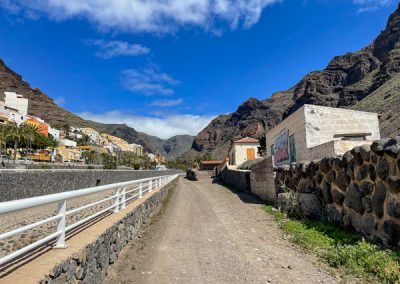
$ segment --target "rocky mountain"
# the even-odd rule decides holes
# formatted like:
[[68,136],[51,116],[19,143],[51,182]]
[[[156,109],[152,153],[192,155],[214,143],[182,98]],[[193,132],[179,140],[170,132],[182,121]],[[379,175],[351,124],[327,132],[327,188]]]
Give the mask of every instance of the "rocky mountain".
[[233,114],[219,116],[215,119],[195,137],[191,150],[183,156],[188,159],[210,152],[214,158],[221,158],[225,156],[232,140],[247,136],[257,138],[261,133],[277,124],[304,104],[314,104],[334,107],[351,108],[367,111],[377,112],[380,114],[381,132],[382,136],[393,136],[400,135],[400,16],[400,7],[391,15],[384,31],[368,46],[356,52],[335,57],[324,70],[309,73],[298,83],[288,90],[275,93],[270,99],[262,100],[251,99],[242,104]]
[[23,80],[22,76],[11,70],[0,58],[0,100],[4,100],[4,92],[9,91],[18,93],[29,99],[29,106],[28,113],[41,118],[52,125],[62,125],[67,123],[72,126],[81,127],[91,127],[100,132],[105,132],[123,139],[130,143],[134,143],[142,145],[145,151],[153,153],[158,153],[168,157],[173,158],[178,156],[190,149],[193,141],[193,137],[188,135],[180,135],[164,140],[135,130],[135,129],[124,124],[104,124],[86,120],[62,108],[55,103],[54,100],[37,88],[32,88],[27,82]]

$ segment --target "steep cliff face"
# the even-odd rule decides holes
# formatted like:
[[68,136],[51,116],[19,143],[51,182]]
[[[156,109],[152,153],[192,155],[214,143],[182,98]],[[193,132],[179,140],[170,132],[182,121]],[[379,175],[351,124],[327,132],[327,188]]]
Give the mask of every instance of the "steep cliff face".
[[173,158],[181,154],[189,149],[193,140],[193,136],[178,136],[165,140],[139,132],[132,128],[124,124],[103,124],[85,120],[78,116],[58,106],[52,98],[41,92],[41,90],[36,88],[33,89],[21,76],[12,70],[0,59],[0,100],[4,100],[4,92],[9,91],[18,93],[29,99],[29,106],[28,113],[41,118],[52,125],[62,125],[67,123],[72,126],[83,127],[91,127],[101,132],[105,132],[123,139],[131,143],[136,143],[142,145],[147,152],[158,153]]
[[393,136],[400,135],[400,94],[399,90],[400,58],[400,7],[391,15],[384,31],[368,46],[357,52],[335,57],[324,70],[309,73],[298,83],[288,90],[275,93],[270,99],[260,101],[255,99],[251,99],[240,106],[237,111],[231,114],[217,117],[195,137],[191,150],[184,155],[185,158],[190,158],[210,152],[216,159],[226,156],[228,148],[232,140],[247,136],[256,138],[267,129],[271,128],[305,104],[312,104],[335,107],[352,108],[379,113],[382,127],[382,136]]

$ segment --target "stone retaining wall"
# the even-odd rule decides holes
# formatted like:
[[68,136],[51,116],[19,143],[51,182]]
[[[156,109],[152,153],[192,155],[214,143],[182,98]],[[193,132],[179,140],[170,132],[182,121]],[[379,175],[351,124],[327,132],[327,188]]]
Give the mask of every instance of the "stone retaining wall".
[[175,187],[177,179],[161,189],[122,219],[104,232],[96,241],[90,244],[82,251],[72,256],[54,267],[49,275],[47,275],[40,283],[75,283],[77,282],[97,284],[102,282],[106,276],[108,267],[115,262],[122,249],[127,243],[135,238],[141,227],[151,216],[155,209],[159,207],[161,203],[171,189]]
[[220,179],[226,184],[241,191],[249,191],[250,189],[250,171],[248,170],[241,170],[229,169],[226,165],[220,170],[219,175]]
[[251,166],[250,180],[250,184],[251,192],[259,197],[263,200],[270,202],[275,202],[277,197],[275,182],[275,175],[273,167],[272,159],[273,158],[269,157],[258,162]]
[[319,162],[287,168],[282,168],[277,171],[276,179],[278,198],[277,203],[281,207],[291,211],[290,204],[290,190],[295,191],[299,212],[305,217],[318,220],[325,219],[332,223],[350,228],[363,234],[368,240],[383,244],[389,247],[400,247],[400,137],[393,139],[387,139],[374,142],[370,147],[365,145],[346,152],[342,158],[325,158]]
[[121,182],[151,177],[178,173],[178,171],[143,171],[121,170],[4,170],[0,172],[0,202],[37,196],[91,187],[113,183]]

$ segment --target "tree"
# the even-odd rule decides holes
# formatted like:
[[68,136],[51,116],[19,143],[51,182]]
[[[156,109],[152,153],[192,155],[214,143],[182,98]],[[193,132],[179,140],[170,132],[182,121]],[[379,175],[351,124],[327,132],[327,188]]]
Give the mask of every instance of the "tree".
[[28,124],[26,123],[21,126],[23,132],[25,133],[26,139],[28,143],[28,151],[29,153],[32,149],[32,146],[34,142],[36,137],[40,134],[40,128],[37,126],[32,124]]
[[16,125],[12,125],[10,133],[9,138],[13,144],[14,150],[14,162],[16,161],[17,157],[17,153],[18,145],[23,142],[27,140],[27,136],[22,127]]
[[62,128],[62,129],[65,133],[65,137],[68,139],[70,135],[70,125],[67,123],[63,125]]
[[90,141],[90,136],[89,136],[85,134],[82,138],[77,139],[77,145],[80,146],[85,146],[89,145]]
[[258,148],[258,154],[263,157],[264,156],[266,155],[266,136],[265,134],[261,134],[263,135],[259,138],[259,142],[260,146]]
[[11,127],[8,125],[0,125],[0,162],[2,162],[2,159],[3,149],[6,150],[6,145],[10,135],[11,131]]

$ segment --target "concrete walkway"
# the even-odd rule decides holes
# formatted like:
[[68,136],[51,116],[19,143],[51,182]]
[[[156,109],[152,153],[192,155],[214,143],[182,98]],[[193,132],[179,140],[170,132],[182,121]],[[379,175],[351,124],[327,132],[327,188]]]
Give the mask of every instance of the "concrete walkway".
[[197,182],[191,182],[181,178],[177,187],[173,190],[164,207],[142,233],[139,240],[131,243],[122,251],[117,262],[109,269],[107,283],[297,283],[335,283],[341,281],[317,266],[314,258],[301,252],[286,239],[271,216],[265,213],[258,201],[246,195],[238,196],[222,186],[212,182],[211,177],[203,176]]

